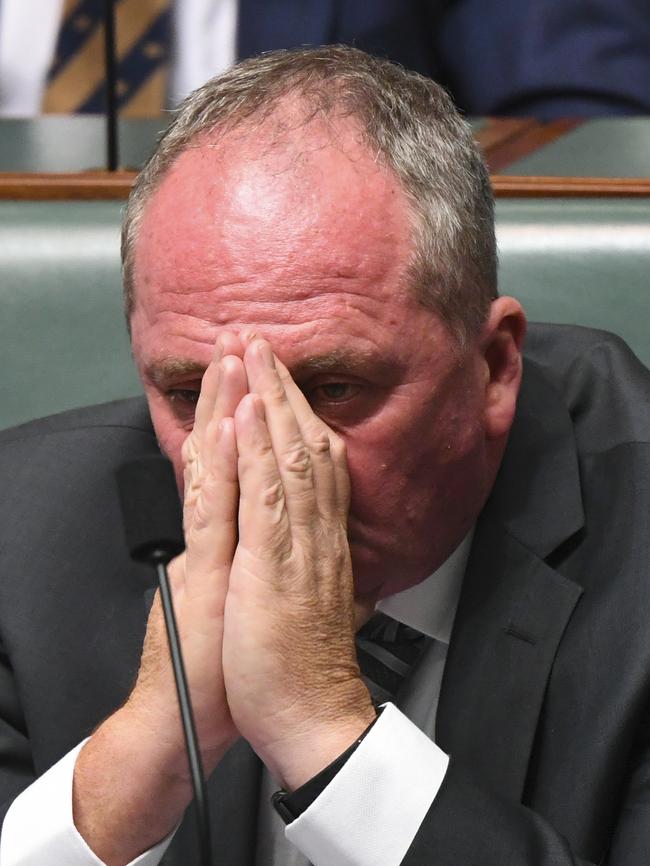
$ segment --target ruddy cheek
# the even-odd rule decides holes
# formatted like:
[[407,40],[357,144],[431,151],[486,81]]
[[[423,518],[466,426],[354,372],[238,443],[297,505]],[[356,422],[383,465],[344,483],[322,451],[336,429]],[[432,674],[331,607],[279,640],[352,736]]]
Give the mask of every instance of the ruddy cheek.
[[158,412],[152,412],[152,417],[157,440],[162,452],[173,464],[176,477],[180,489],[182,489],[182,481],[183,473],[181,452],[182,446],[188,432],[177,427],[173,420],[165,417]]

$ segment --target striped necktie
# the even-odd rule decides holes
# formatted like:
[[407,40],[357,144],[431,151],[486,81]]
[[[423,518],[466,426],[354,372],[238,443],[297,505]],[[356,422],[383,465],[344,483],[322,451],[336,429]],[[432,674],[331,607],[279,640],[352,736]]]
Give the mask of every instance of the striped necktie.
[[[117,104],[122,116],[154,116],[160,114],[165,103],[170,36],[170,0],[117,0],[115,7],[117,86]],[[49,72],[43,102],[43,111],[49,113],[100,113],[105,111],[104,0],[65,0],[61,25],[54,59]]]
[[376,704],[394,700],[407,677],[432,640],[423,634],[383,613],[378,612],[358,631],[356,639],[357,656],[362,675]]

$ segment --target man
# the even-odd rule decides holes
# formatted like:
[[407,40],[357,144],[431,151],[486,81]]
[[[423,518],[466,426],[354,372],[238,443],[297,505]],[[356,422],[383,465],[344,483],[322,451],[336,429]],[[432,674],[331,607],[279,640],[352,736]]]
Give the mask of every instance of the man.
[[[123,238],[125,293],[133,346],[157,441],[173,463],[184,495],[186,551],[171,567],[204,764],[210,775],[215,863],[286,864],[297,849],[315,864],[641,864],[649,851],[647,721],[650,643],[645,609],[642,445],[648,376],[623,347],[599,335],[540,330],[522,380],[523,311],[514,299],[497,297],[492,207],[486,171],[466,128],[436,84],[351,49],[333,48],[265,56],[241,65],[192,95],[141,175],[129,203]],[[193,853],[182,815],[192,796],[158,604],[152,607],[140,660],[145,606],[115,534],[118,515],[112,473],[120,460],[157,449],[141,410],[131,404],[65,416],[4,435],[7,494],[2,633],[6,660],[3,863],[188,863]],[[378,604],[434,637],[397,695],[379,716],[356,663],[354,633]],[[277,834],[266,791],[282,785],[291,847]],[[36,812],[48,820],[26,835]]]

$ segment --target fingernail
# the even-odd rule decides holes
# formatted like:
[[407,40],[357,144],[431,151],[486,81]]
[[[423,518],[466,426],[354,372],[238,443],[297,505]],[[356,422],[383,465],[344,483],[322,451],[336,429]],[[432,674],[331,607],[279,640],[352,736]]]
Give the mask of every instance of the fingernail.
[[240,333],[240,338],[244,344],[248,345],[258,338],[257,333],[253,330],[245,330]]

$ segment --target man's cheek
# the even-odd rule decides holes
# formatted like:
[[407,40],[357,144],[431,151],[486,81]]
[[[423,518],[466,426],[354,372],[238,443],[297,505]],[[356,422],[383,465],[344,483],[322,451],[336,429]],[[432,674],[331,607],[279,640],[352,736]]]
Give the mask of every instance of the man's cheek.
[[384,512],[390,510],[390,503],[394,500],[399,484],[398,476],[393,467],[369,450],[357,449],[348,449],[348,467],[350,475],[351,493],[351,500],[350,511],[352,517],[374,523],[378,516]]
[[171,461],[173,465],[177,484],[181,497],[184,492],[182,451],[182,446],[188,434],[184,431],[179,431],[170,437],[166,446],[162,448],[166,455]]
[[179,491],[183,494],[183,479],[182,446],[189,433],[175,424],[162,413],[152,411],[152,419],[157,440],[162,453],[172,462]]

